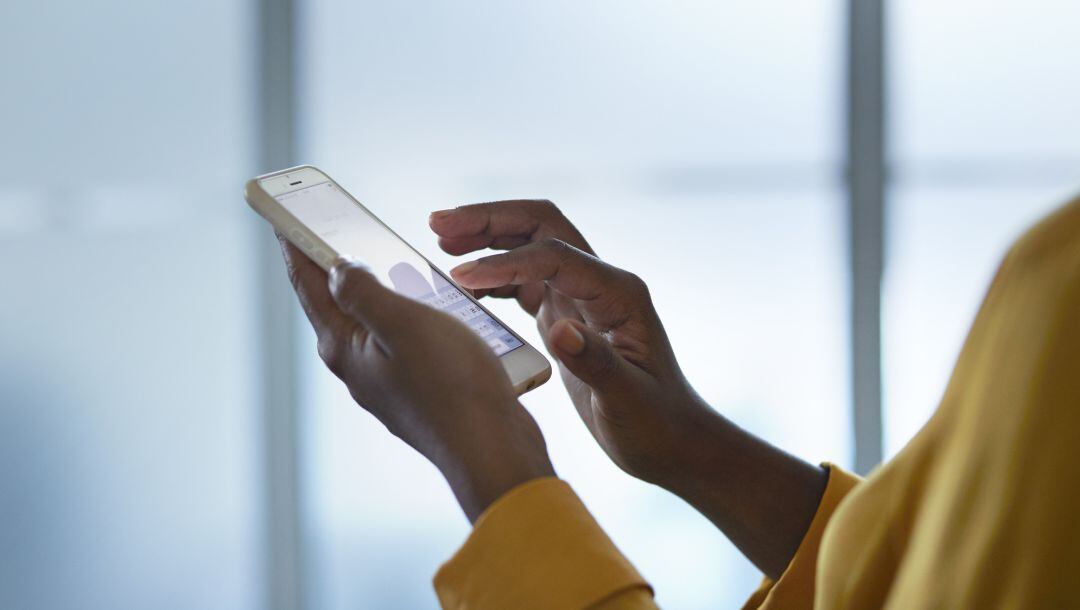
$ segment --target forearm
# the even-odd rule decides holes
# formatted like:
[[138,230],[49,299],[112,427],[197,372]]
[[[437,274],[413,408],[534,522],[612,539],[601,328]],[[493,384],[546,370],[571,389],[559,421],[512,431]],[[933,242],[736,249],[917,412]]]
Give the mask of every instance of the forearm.
[[456,435],[446,442],[443,449],[431,458],[446,479],[470,523],[474,523],[489,506],[513,488],[536,478],[556,475],[546,450],[546,445],[538,427],[520,404],[515,404],[510,411],[464,427],[470,430],[470,435]]
[[783,572],[798,548],[816,512],[829,476],[824,469],[796,458],[738,427],[694,397],[695,404],[663,461],[669,465],[654,482],[681,497],[709,519],[766,575],[776,578]]

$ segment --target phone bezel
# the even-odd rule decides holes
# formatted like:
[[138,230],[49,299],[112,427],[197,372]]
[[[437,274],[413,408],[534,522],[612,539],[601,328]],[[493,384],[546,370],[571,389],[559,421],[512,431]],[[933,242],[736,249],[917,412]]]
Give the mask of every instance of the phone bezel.
[[375,214],[325,172],[311,165],[303,165],[256,176],[247,182],[244,193],[245,199],[252,208],[272,224],[277,230],[326,271],[340,254],[274,198],[292,190],[299,190],[317,182],[330,181],[355,204],[458,289],[469,299],[494,319],[523,344],[499,357],[517,394],[522,394],[541,385],[551,377],[551,367],[547,358],[464,289],[385,223]]

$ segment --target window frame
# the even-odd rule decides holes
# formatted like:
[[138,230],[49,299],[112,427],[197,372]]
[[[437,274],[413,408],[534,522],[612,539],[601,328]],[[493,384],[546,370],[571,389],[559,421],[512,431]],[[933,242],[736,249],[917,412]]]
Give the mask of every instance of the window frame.
[[[844,175],[846,200],[849,306],[849,381],[852,400],[849,425],[852,429],[856,471],[865,474],[881,461],[883,452],[881,294],[884,256],[885,180],[885,0],[845,0],[847,26],[843,57],[846,66]],[[314,607],[305,588],[304,563],[305,558],[299,455],[299,395],[301,368],[295,300],[281,272],[276,242],[268,237],[259,240],[257,290],[262,306],[259,323],[263,339],[260,363],[262,426],[264,569],[264,607],[275,609]],[[256,146],[261,171],[299,164],[299,75],[300,47],[298,39],[301,0],[257,0],[254,34]]]

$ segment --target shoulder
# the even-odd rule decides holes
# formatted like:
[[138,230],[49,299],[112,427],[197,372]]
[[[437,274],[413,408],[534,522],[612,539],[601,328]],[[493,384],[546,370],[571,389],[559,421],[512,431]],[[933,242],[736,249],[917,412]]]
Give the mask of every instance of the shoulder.
[[1080,197],[1079,195],[1044,218],[1029,229],[1012,245],[1006,257],[1003,267],[1010,267],[1014,271],[1033,273],[1053,272],[1070,274],[1076,273],[1080,264]]

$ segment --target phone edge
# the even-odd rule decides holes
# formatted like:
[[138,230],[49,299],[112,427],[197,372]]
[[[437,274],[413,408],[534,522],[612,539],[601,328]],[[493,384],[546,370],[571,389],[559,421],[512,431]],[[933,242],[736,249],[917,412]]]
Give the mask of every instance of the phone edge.
[[[371,217],[448,281],[522,343],[535,360],[543,365],[537,372],[519,380],[512,379],[511,360],[523,359],[517,348],[498,357],[509,377],[516,396],[520,396],[546,383],[553,376],[551,362],[535,347],[489,310],[466,289],[461,286],[448,274],[434,264],[323,170],[309,164],[304,164],[255,176],[245,183],[244,198],[250,207],[270,224],[278,234],[283,236],[325,271],[329,271],[335,257],[333,248],[266,191],[260,184],[262,180],[302,169],[314,170],[330,181]],[[309,240],[309,244],[302,243],[300,237]]]

